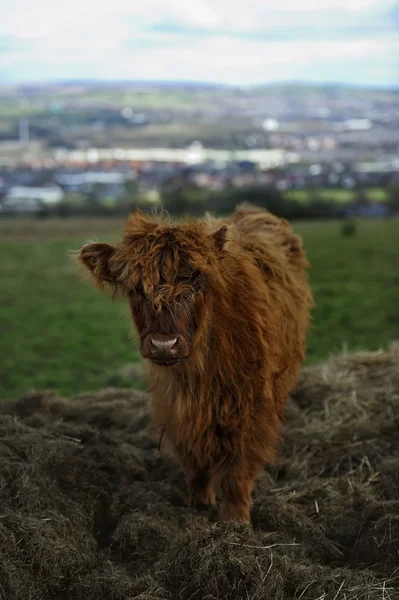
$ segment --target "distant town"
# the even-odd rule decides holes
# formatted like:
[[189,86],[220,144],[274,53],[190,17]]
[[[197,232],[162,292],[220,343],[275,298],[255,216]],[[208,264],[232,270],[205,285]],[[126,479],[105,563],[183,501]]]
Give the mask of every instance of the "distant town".
[[371,198],[380,201],[384,191],[397,187],[399,179],[399,91],[328,86],[282,85],[247,88],[202,85],[106,84],[74,82],[55,85],[0,87],[0,214],[37,213],[48,207],[93,200],[109,207],[139,198],[141,202],[159,203],[165,186],[176,180],[195,189],[215,192],[254,186],[270,186],[283,193],[300,194],[307,190],[331,190],[331,198],[340,189],[343,193],[370,190]]

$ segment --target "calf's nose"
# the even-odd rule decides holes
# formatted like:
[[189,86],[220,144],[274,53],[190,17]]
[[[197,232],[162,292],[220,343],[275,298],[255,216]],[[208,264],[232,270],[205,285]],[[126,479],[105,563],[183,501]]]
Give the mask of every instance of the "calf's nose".
[[178,340],[177,336],[173,338],[167,339],[159,339],[151,338],[151,345],[159,352],[166,353],[164,354],[169,353],[177,344]]

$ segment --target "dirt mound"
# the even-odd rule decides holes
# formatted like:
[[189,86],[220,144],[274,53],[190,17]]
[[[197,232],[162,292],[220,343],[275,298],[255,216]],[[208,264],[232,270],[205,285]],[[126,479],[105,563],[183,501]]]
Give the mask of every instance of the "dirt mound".
[[298,388],[288,407],[281,459],[276,469],[266,470],[257,486],[252,514],[253,527],[218,525],[215,513],[202,513],[186,506],[184,481],[178,469],[159,453],[157,434],[150,429],[145,393],[113,389],[64,400],[49,392],[27,394],[23,398],[0,405],[0,599],[5,600],[135,600],[220,600],[224,599],[267,600],[393,600],[399,597],[399,345],[386,352],[349,355],[331,359],[327,364],[304,371]]

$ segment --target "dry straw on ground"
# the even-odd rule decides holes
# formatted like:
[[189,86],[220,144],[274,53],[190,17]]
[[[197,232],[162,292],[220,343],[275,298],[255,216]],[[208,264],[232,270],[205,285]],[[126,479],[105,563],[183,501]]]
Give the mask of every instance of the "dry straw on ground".
[[51,393],[33,393],[0,406],[0,599],[5,600],[218,600],[229,599],[261,600],[393,600],[399,598],[399,345],[385,352],[340,356],[319,367],[304,372],[298,389],[288,406],[281,459],[277,468],[266,470],[257,487],[253,511],[253,528],[218,525],[215,513],[201,513],[185,506],[184,483],[178,469],[158,452],[156,439],[147,428],[149,421],[144,393],[112,389],[64,400]]

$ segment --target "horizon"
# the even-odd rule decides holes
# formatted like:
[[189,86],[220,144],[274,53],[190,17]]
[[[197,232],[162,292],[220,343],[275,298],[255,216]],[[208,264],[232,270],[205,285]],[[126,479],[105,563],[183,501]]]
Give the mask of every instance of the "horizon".
[[308,0],[300,6],[289,0],[281,0],[277,6],[269,0],[248,0],[245,6],[235,0],[227,4],[224,0],[192,0],[186,5],[177,5],[174,0],[149,0],[140,8],[125,0],[101,3],[90,0],[83,5],[75,0],[63,6],[44,0],[32,4],[27,0],[16,0],[3,8],[0,26],[0,80],[2,85],[30,84],[72,80],[163,82],[196,83],[245,87],[283,84],[294,79],[308,84],[395,88],[399,86],[399,0],[325,0],[322,7],[317,0]]
[[84,78],[76,79],[72,78],[68,79],[55,79],[51,80],[24,80],[5,83],[0,83],[0,89],[18,87],[39,87],[62,86],[100,86],[107,87],[130,86],[146,86],[170,88],[175,87],[184,87],[193,88],[198,87],[211,88],[222,88],[228,90],[246,90],[277,87],[280,88],[293,88],[297,87],[333,89],[338,88],[363,91],[374,91],[399,92],[399,83],[395,85],[385,84],[372,84],[350,83],[335,81],[278,80],[276,81],[240,84],[236,84],[202,80],[173,80],[117,79],[113,80],[109,79],[98,79]]

